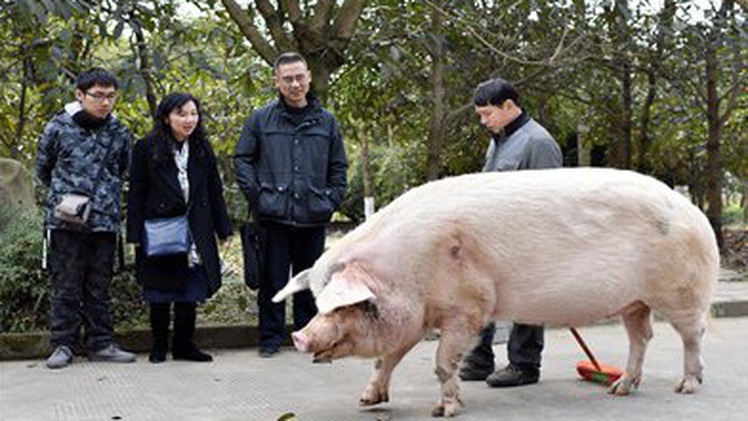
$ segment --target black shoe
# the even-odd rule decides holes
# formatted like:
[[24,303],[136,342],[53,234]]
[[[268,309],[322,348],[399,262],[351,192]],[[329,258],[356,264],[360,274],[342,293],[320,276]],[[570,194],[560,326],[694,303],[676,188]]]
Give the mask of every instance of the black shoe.
[[484,363],[477,363],[467,357],[463,362],[458,374],[460,379],[464,381],[484,381],[494,370],[494,365],[492,360],[491,363],[482,362]]
[[154,363],[161,363],[166,360],[167,350],[167,346],[153,346],[149,355],[149,362]]
[[172,355],[174,360],[178,360],[200,362],[210,362],[213,360],[212,356],[199,350],[195,346],[180,350],[176,349],[172,351]]
[[537,383],[539,380],[539,370],[531,368],[521,368],[511,364],[509,364],[504,368],[495,372],[486,378],[486,383],[491,387],[501,388],[506,387],[513,387]]
[[277,347],[264,347],[264,346],[260,348],[259,352],[259,356],[263,358],[271,358],[276,356],[280,353],[280,349]]

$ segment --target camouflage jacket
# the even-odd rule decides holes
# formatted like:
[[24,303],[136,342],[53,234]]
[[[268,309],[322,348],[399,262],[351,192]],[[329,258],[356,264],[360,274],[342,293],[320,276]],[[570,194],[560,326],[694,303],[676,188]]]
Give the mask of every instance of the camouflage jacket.
[[[89,230],[99,232],[118,232],[120,217],[120,193],[124,177],[129,166],[132,144],[132,137],[130,131],[122,122],[112,115],[103,126],[93,129],[87,129],[79,125],[72,117],[77,112],[81,112],[81,106],[76,102],[66,105],[46,126],[38,141],[37,156],[37,176],[48,189],[45,202],[45,228],[50,229]],[[67,193],[75,193],[84,194],[92,198],[92,208],[86,227],[80,227],[54,218],[54,208],[59,202],[62,195]],[[107,161],[106,169],[101,170],[105,156]],[[111,149],[107,157],[107,148]]]

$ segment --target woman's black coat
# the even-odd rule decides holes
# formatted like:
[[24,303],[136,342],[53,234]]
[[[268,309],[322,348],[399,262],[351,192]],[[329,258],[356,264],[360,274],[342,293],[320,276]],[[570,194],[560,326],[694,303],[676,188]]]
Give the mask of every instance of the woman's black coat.
[[[227,212],[223,194],[223,187],[218,172],[214,154],[210,150],[200,154],[190,140],[188,166],[189,190],[191,206],[188,217],[191,233],[208,275],[210,296],[221,286],[220,264],[215,235],[224,240],[232,234],[232,225]],[[153,218],[182,216],[187,209],[177,177],[178,171],[174,160],[156,161],[153,152],[155,139],[145,137],[134,146],[130,174],[130,183],[127,199],[127,242],[142,244],[144,220]],[[155,287],[161,289],[182,289],[189,272],[186,255],[158,258],[148,258],[139,247],[136,247],[136,277],[143,287]]]

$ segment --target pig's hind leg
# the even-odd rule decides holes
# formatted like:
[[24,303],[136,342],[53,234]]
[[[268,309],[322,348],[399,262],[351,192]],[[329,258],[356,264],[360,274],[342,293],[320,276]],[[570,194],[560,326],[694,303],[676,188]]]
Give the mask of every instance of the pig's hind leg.
[[412,347],[419,342],[420,338],[407,342],[404,346],[394,351],[377,358],[375,362],[375,370],[370,379],[369,383],[362,393],[359,402],[363,406],[368,406],[390,401],[388,391],[392,372],[397,365]]
[[647,346],[649,341],[653,337],[651,319],[651,308],[642,302],[637,302],[623,312],[622,317],[629,339],[629,354],[625,372],[618,380],[609,387],[608,393],[622,396],[630,394],[633,388],[637,388],[641,380],[642,372],[642,367]]
[[682,339],[684,350],[684,373],[683,377],[676,387],[675,393],[690,394],[694,393],[703,380],[703,362],[701,356],[701,348],[706,322],[704,313],[699,315],[696,311],[684,317],[669,319],[672,325],[680,335]]

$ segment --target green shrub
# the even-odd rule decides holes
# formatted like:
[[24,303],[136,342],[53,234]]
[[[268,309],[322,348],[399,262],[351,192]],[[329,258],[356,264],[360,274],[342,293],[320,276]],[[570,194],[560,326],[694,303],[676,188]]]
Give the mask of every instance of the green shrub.
[[12,204],[0,205],[0,268],[0,332],[21,332],[38,329],[48,324],[49,286],[45,272],[41,267],[43,233],[40,213],[36,210],[29,211]]
[[741,206],[739,201],[726,202],[722,211],[722,221],[723,225],[730,226],[740,226],[743,222],[744,214],[744,210]]
[[[14,205],[0,205],[0,332],[11,332],[15,333],[44,330],[49,329],[49,313],[51,284],[45,270],[41,268],[42,259],[43,225],[41,212],[37,210],[24,210]],[[112,305],[111,310],[116,329],[145,325],[147,321],[146,309],[141,300],[140,289],[135,280],[131,265],[126,265],[118,270],[114,277],[111,288]]]

